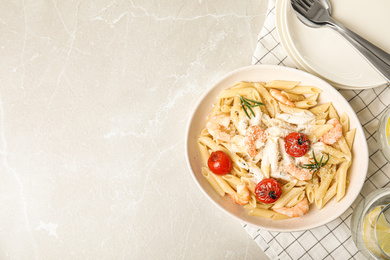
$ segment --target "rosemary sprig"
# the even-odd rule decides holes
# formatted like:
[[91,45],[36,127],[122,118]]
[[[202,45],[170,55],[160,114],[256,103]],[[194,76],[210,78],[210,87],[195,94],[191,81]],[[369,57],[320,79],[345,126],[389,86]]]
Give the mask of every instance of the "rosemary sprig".
[[251,118],[249,114],[246,109],[247,107],[252,114],[255,118],[255,112],[254,114],[253,108],[261,105],[265,105],[265,104],[258,101],[250,100],[252,99],[245,98],[240,95],[238,95],[240,99],[241,103],[241,105],[245,113],[249,119]]
[[322,155],[320,160],[318,163],[317,157],[316,159],[315,154],[313,150],[312,153],[314,162],[309,163],[311,164],[296,165],[302,168],[308,169],[312,172],[312,176],[311,180],[313,181],[314,174],[322,167],[326,165],[328,163],[329,159],[329,154],[327,154],[327,158],[323,163],[324,155]]

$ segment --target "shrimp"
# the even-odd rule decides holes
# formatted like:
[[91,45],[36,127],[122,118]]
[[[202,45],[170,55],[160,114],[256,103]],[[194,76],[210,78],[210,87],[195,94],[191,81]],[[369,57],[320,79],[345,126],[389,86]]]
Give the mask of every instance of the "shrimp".
[[231,194],[229,194],[230,198],[236,203],[242,205],[244,205],[248,203],[250,198],[250,194],[249,190],[245,184],[246,183],[240,183],[238,184],[237,185],[237,193]]
[[295,107],[295,104],[290,100],[284,96],[282,94],[280,90],[274,89],[272,89],[269,91],[272,96],[277,100],[280,101],[280,102],[292,107]]
[[256,143],[259,147],[258,142],[264,143],[266,141],[267,137],[265,130],[259,126],[255,125],[253,125],[247,129],[244,140],[245,146],[246,149],[248,153],[252,158],[256,156],[257,154],[256,145]]
[[328,120],[326,124],[331,125],[334,127],[332,128],[321,137],[320,140],[321,141],[326,144],[330,145],[335,143],[341,138],[342,134],[342,126],[340,122],[335,118]]
[[297,204],[295,206],[291,207],[274,208],[273,210],[278,213],[286,215],[290,217],[300,217],[307,213],[309,209],[309,204],[307,198],[305,198]]
[[293,164],[290,164],[285,168],[288,173],[294,177],[299,180],[307,180],[311,179],[312,175],[311,171],[308,169],[297,167],[297,166]]
[[230,142],[232,138],[232,136],[225,132],[229,126],[230,122],[230,117],[226,115],[222,114],[220,115],[215,115],[211,117],[206,125],[206,127],[208,131],[214,138],[219,139],[223,141]]

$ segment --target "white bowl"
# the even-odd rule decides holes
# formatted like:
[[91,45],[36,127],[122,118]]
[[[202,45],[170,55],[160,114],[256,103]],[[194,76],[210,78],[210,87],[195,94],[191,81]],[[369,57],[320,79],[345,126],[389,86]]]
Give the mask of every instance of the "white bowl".
[[[255,65],[237,69],[227,74],[214,84],[210,88],[200,99],[196,105],[190,118],[187,126],[186,141],[186,155],[188,165],[196,182],[207,197],[216,205],[221,209],[242,222],[265,230],[282,232],[299,231],[310,229],[323,225],[337,218],[349,208],[359,194],[364,183],[368,167],[368,150],[366,140],[360,123],[353,109],[339,92],[322,79],[302,71],[286,67],[269,65]],[[240,205],[235,204],[228,196],[221,197],[216,193],[203,176],[201,170],[202,162],[199,150],[197,144],[197,138],[201,131],[205,126],[207,117],[211,111],[212,105],[216,102],[218,94],[223,90],[229,88],[236,83],[240,81],[267,82],[273,80],[288,80],[299,81],[305,85],[313,85],[322,89],[319,100],[320,104],[331,101],[339,113],[346,112],[350,118],[350,129],[357,128],[354,144],[352,151],[353,157],[353,161],[348,173],[349,184],[345,196],[340,202],[336,203],[334,197],[323,209],[318,210],[315,205],[311,205],[309,212],[302,217],[276,221],[248,215],[246,210]]]

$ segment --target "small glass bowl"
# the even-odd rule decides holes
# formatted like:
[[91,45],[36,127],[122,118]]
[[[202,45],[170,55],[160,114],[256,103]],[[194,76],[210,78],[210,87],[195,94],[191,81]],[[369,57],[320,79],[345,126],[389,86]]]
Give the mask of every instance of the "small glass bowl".
[[[365,220],[368,214],[377,207],[380,206],[386,207],[390,202],[390,188],[383,188],[375,191],[370,194],[365,198],[360,201],[354,209],[351,219],[351,228],[352,238],[355,244],[359,250],[367,259],[371,259],[375,260],[380,259],[386,259],[375,254],[367,248],[363,240],[363,234],[362,229]],[[378,250],[380,247],[378,244]]]
[[[380,250],[382,251],[382,255],[388,259],[390,259],[390,229],[388,228],[383,228],[380,223],[385,224],[386,227],[388,227],[390,222],[390,203],[389,203],[382,209],[376,220],[375,225],[375,236],[376,242],[379,246]],[[380,222],[380,217],[385,222]],[[377,230],[382,230],[380,231]]]

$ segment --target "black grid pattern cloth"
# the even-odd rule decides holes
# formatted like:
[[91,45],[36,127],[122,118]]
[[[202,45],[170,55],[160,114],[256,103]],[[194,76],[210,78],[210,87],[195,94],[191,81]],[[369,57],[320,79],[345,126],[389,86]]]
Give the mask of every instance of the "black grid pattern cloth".
[[[270,259],[311,259],[315,260],[320,259],[366,259],[359,251],[352,240],[350,228],[350,221],[353,209],[358,202],[373,191],[379,188],[386,187],[390,187],[390,164],[379,150],[376,140],[376,133],[377,125],[382,113],[390,103],[390,86],[377,87],[377,88],[364,90],[339,90],[342,95],[346,98],[355,111],[363,127],[368,144],[369,150],[369,167],[365,183],[359,196],[352,206],[337,219],[325,225],[307,231],[283,233],[266,231],[247,225],[243,225],[246,230],[254,240],[262,249]],[[263,29],[261,30],[255,52],[253,56],[252,64],[269,64],[286,66],[295,68],[296,67],[284,50],[276,31],[275,18],[275,0],[270,0],[266,18]]]

